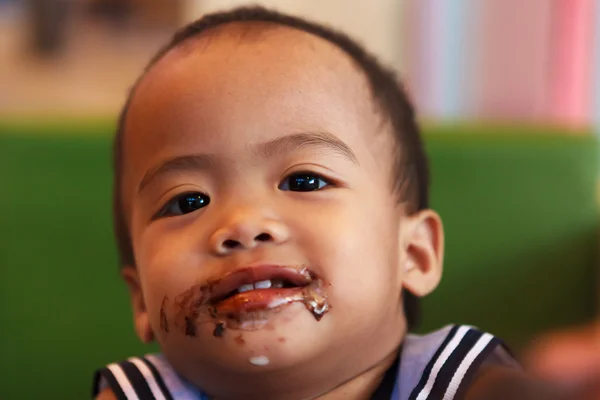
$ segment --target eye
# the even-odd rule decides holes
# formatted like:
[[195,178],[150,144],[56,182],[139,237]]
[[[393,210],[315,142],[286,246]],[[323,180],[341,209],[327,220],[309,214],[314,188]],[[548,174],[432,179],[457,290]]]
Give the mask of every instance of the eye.
[[210,197],[204,193],[196,192],[191,193],[185,193],[177,196],[168,202],[158,215],[158,217],[165,217],[186,214],[190,213],[207,206],[210,202]]
[[308,172],[301,172],[299,173],[295,173],[285,178],[279,186],[280,190],[288,191],[305,192],[316,191],[332,184],[329,181],[322,177],[314,173]]

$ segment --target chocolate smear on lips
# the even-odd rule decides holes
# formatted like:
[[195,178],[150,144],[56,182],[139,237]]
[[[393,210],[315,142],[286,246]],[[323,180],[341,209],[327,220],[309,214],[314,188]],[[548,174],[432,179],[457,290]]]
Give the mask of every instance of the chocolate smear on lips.
[[[244,322],[268,319],[270,313],[277,312],[284,306],[297,302],[303,303],[318,322],[330,309],[324,289],[326,285],[315,273],[305,267],[292,267],[265,265],[260,266],[240,268],[232,271],[220,278],[201,284],[195,285],[174,298],[175,315],[174,324],[184,335],[195,336],[198,325],[202,323],[215,323],[215,328],[212,334],[216,337],[222,337],[226,328],[251,329]],[[161,319],[164,312],[161,308]]]

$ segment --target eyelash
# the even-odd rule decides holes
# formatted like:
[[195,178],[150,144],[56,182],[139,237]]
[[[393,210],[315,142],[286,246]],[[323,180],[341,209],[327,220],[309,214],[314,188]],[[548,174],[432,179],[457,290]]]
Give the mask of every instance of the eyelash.
[[[298,192],[307,192],[318,191],[323,190],[334,185],[333,181],[327,178],[320,174],[310,171],[299,171],[290,174],[285,177],[278,187],[280,190],[284,190],[282,188],[286,182],[292,178],[301,179],[305,179],[312,182],[317,181],[317,187],[312,189],[304,190],[298,190]],[[288,191],[293,191],[288,185]],[[323,185],[320,184],[322,181]]]
[[[186,192],[177,195],[168,201],[156,215],[153,219],[186,214],[190,212],[196,211],[199,209],[204,208],[210,204],[210,198],[207,194],[200,192]],[[185,212],[181,209],[187,207],[192,207],[194,202],[198,207],[198,208]],[[171,209],[176,206],[181,210],[178,212]]]
[[[169,200],[156,215],[154,219],[173,216],[182,215],[196,211],[209,205],[210,203],[210,198],[207,194],[200,192],[186,192],[177,195]],[[331,179],[325,178],[320,174],[310,171],[299,171],[287,175],[278,186],[278,189],[286,191],[293,191],[290,184],[290,179],[295,178],[295,188],[300,189],[304,184],[304,190],[295,190],[302,193],[320,191],[335,186]],[[180,211],[173,211],[172,207],[178,207]],[[186,213],[183,208],[189,208]]]

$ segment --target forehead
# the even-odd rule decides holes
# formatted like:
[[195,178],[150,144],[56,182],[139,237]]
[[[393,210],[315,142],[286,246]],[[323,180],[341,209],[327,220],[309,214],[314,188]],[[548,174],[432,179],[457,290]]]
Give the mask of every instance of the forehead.
[[125,125],[126,132],[123,143],[127,168],[125,180],[138,179],[153,161],[187,151],[215,153],[222,152],[224,141],[232,151],[254,142],[264,142],[278,136],[305,131],[327,131],[339,137],[353,147],[364,147],[365,141],[375,146],[375,133],[380,122],[366,78],[363,73],[341,49],[323,39],[295,29],[270,25],[254,25],[240,23],[227,25],[198,38],[191,39],[169,52],[151,69],[138,86],[131,102]]

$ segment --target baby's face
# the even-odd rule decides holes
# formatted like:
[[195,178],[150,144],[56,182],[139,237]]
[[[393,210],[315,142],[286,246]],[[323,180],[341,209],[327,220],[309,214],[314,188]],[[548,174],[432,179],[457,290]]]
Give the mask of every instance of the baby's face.
[[124,144],[126,165],[123,180],[124,199],[137,265],[126,272],[132,291],[137,331],[145,339],[155,338],[172,364],[189,380],[215,393],[226,376],[252,377],[267,372],[283,378],[292,371],[301,383],[302,378],[339,370],[340,377],[357,373],[378,362],[395,349],[406,331],[400,296],[406,269],[411,267],[407,229],[416,226],[404,214],[391,191],[392,139],[375,109],[365,78],[341,51],[320,39],[282,27],[242,38],[233,26],[209,39],[198,40],[173,51],[163,58],[139,85],[128,114]]

